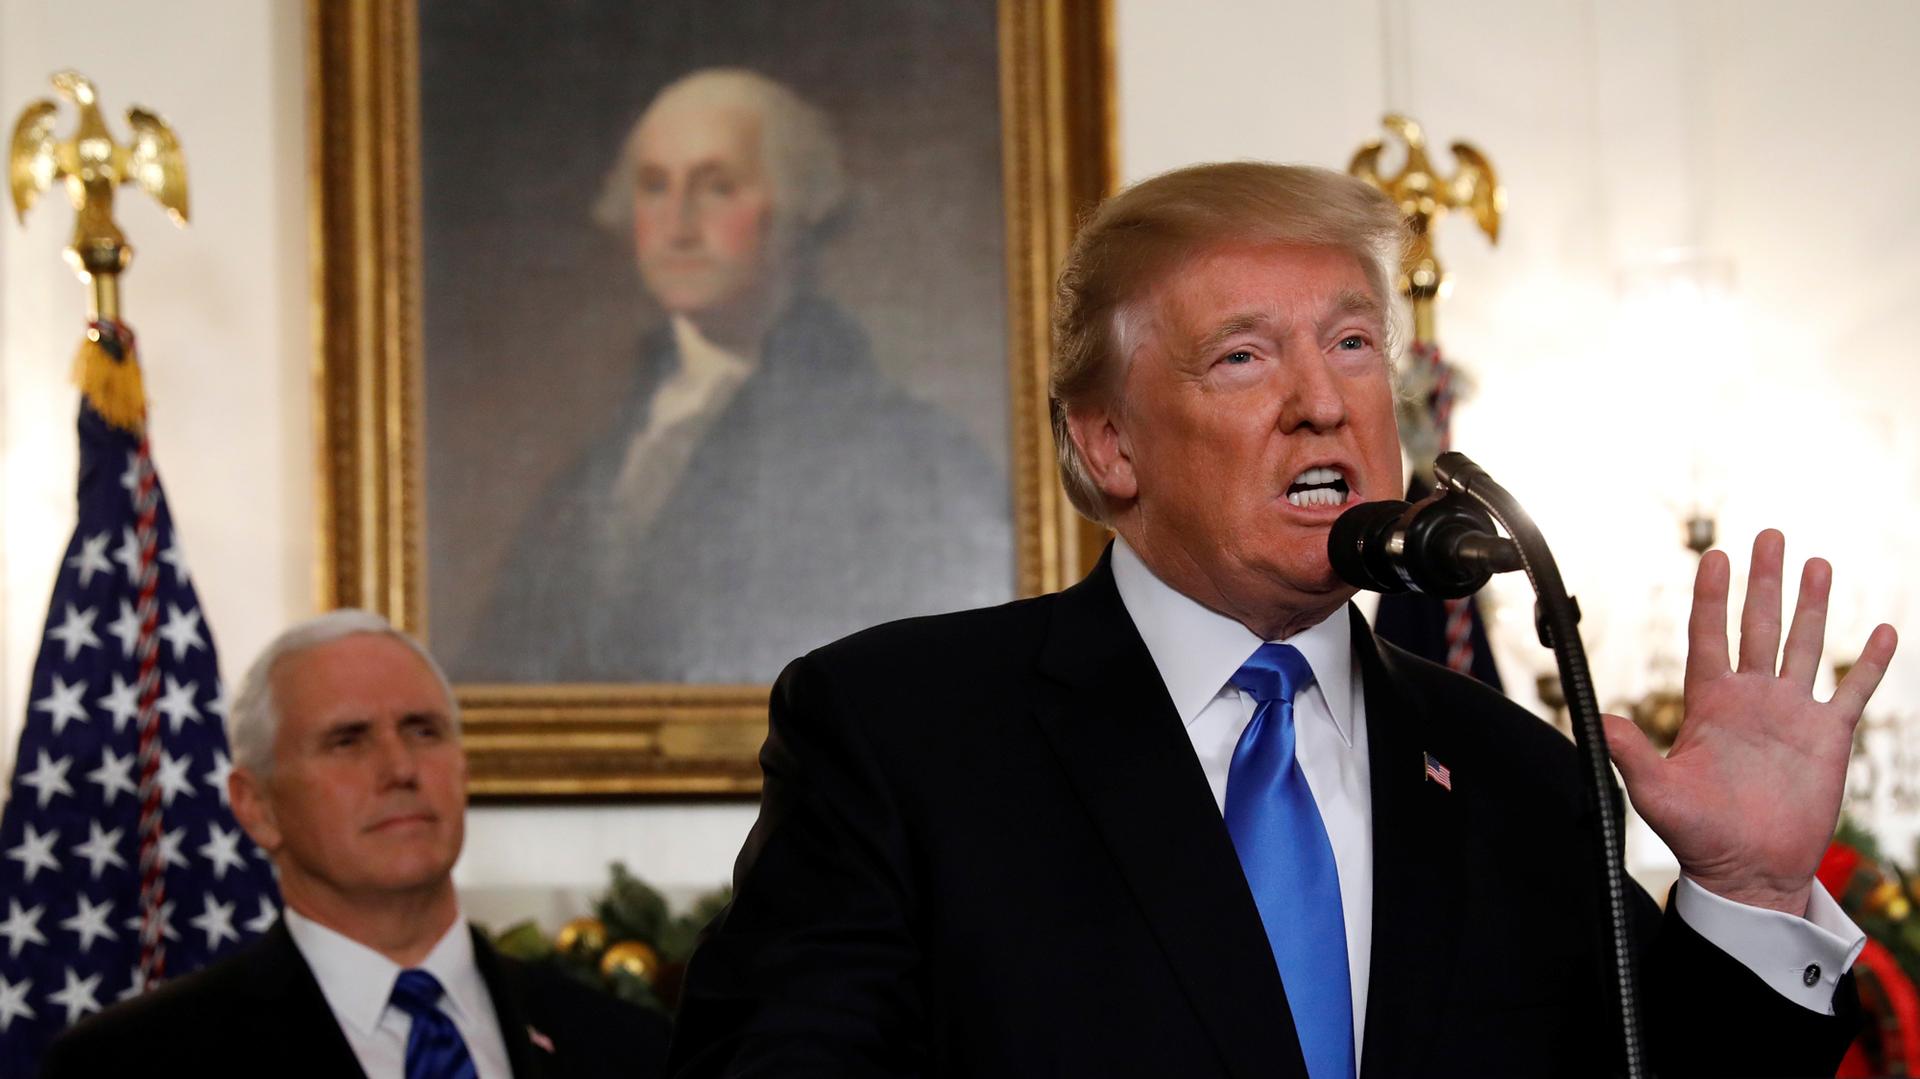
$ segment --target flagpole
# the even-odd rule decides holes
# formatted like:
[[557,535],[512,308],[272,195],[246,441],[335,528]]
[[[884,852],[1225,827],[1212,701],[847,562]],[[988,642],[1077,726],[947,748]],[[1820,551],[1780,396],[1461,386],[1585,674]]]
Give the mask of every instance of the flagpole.
[[40,195],[57,184],[63,187],[75,212],[74,230],[63,257],[87,286],[89,326],[74,365],[74,375],[89,406],[108,423],[136,439],[128,483],[132,497],[137,564],[127,567],[136,581],[137,731],[140,953],[137,988],[155,985],[166,977],[166,885],[161,768],[158,575],[159,489],[146,434],[144,390],[132,334],[122,319],[119,278],[131,263],[134,251],[112,215],[118,187],[132,182],[157,200],[177,226],[188,223],[188,197],[184,157],[172,129],[156,114],[135,105],[126,115],[135,137],[131,143],[118,143],[105,122],[93,82],[70,69],[51,76],[52,86],[79,111],[76,126],[68,139],[57,138],[58,104],[46,98],[30,103],[18,117],[10,140],[9,171],[11,200],[21,223]]

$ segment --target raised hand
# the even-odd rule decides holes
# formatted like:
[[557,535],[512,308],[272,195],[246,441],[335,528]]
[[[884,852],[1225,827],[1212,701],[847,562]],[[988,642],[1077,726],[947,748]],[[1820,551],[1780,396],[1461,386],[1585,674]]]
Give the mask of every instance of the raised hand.
[[1610,750],[1635,808],[1676,855],[1683,872],[1711,892],[1736,901],[1805,916],[1814,874],[1837,820],[1855,728],[1896,649],[1897,635],[1886,623],[1873,630],[1856,664],[1828,702],[1815,701],[1811,691],[1823,648],[1832,567],[1818,557],[1806,563],[1783,654],[1781,648],[1783,535],[1770,529],[1756,537],[1741,624],[1737,667],[1730,664],[1727,629],[1730,563],[1718,550],[1702,557],[1695,582],[1684,689],[1686,718],[1664,760],[1629,719],[1604,716]]

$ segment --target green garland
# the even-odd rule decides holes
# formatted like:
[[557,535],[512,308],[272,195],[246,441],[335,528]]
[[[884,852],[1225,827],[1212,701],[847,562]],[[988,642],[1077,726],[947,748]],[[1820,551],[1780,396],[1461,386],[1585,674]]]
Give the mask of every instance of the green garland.
[[528,962],[552,963],[574,978],[644,1007],[671,1012],[677,1002],[680,980],[702,931],[732,898],[728,887],[701,896],[689,910],[675,916],[659,891],[631,873],[621,861],[610,864],[611,881],[607,892],[593,903],[594,915],[569,922],[551,937],[530,920],[515,923],[493,937],[496,948],[503,954]]

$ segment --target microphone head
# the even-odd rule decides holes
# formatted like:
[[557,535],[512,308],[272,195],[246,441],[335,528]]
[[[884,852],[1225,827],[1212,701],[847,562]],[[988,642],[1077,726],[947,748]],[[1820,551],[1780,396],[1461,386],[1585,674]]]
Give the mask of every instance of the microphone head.
[[1333,571],[1347,584],[1365,590],[1386,593],[1407,592],[1408,585],[1384,557],[1385,537],[1412,507],[1409,502],[1397,500],[1381,500],[1360,503],[1343,512],[1334,522],[1329,532],[1328,553]]

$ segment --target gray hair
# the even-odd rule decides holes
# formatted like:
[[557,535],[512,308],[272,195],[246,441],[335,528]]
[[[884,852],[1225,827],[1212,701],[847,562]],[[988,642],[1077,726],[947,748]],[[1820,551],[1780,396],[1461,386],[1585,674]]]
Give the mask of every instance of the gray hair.
[[[1251,162],[1194,165],[1144,180],[1098,206],[1075,236],[1059,276],[1052,314],[1054,345],[1049,374],[1049,406],[1061,480],[1074,509],[1097,522],[1107,523],[1111,511],[1070,435],[1068,412],[1096,400],[1111,401],[1123,380],[1127,362],[1141,342],[1139,309],[1152,290],[1194,256],[1225,243],[1281,243],[1338,248],[1354,254],[1386,310],[1395,310],[1393,283],[1409,235],[1398,208],[1382,193],[1358,179],[1322,168]],[[1394,324],[1389,320],[1388,356],[1396,351]]]
[[235,764],[265,779],[271,772],[274,746],[281,717],[271,684],[274,668],[286,658],[351,636],[363,634],[387,637],[401,643],[422,660],[439,683],[447,699],[451,721],[458,730],[458,706],[450,681],[430,653],[414,638],[394,627],[384,616],[366,610],[347,608],[330,611],[293,625],[271,640],[249,667],[230,706],[228,725]]
[[775,231],[779,249],[786,250],[815,238],[847,204],[850,192],[839,143],[826,114],[781,83],[743,68],[708,68],[689,73],[661,90],[632,126],[615,163],[606,176],[592,213],[596,222],[621,234],[632,225],[634,192],[638,178],[639,139],[649,118],[668,107],[740,108],[759,117],[762,158],[773,186]]

